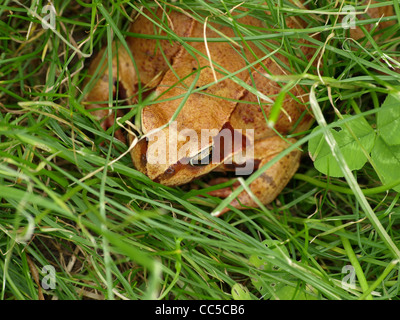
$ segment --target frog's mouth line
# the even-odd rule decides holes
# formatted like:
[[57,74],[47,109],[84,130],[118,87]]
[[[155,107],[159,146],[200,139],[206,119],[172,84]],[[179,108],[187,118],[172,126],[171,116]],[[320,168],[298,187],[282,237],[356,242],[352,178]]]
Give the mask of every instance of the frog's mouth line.
[[[200,171],[210,172],[205,168],[211,164],[212,170],[218,171],[219,168],[234,174],[243,176],[252,174],[258,168],[260,161],[251,157],[252,153],[249,158],[247,153],[249,148],[246,148],[253,143],[246,134],[242,134],[241,130],[235,130],[228,120],[222,127],[218,134],[211,139],[213,139],[212,146],[207,149],[190,158],[186,157],[180,159],[175,163],[171,165],[161,174],[152,180],[158,182],[169,179],[184,169],[190,170],[195,178],[205,175]],[[128,97],[127,91],[122,82],[120,81],[114,85],[117,89],[114,93],[114,99],[120,100],[122,105],[128,106],[132,100],[132,97]],[[149,162],[149,141],[142,139],[139,144],[140,156],[139,160],[141,168],[145,169]],[[232,156],[241,152],[246,155],[246,160],[242,161],[234,161]],[[145,90],[145,98],[155,91],[156,87]]]

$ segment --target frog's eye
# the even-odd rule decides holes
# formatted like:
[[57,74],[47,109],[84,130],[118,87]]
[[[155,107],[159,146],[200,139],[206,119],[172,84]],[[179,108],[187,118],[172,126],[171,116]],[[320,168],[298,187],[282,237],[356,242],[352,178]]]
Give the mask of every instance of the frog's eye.
[[204,149],[199,153],[193,157],[189,160],[189,164],[192,166],[202,166],[207,165],[211,163],[212,154],[213,150],[213,146],[212,145],[207,148]]

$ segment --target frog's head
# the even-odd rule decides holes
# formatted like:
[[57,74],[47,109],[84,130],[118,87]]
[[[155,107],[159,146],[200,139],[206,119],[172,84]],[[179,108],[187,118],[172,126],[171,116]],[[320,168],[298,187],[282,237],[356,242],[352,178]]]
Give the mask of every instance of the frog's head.
[[[162,102],[146,106],[142,111],[142,131],[147,138],[140,140],[136,147],[132,150],[132,157],[136,168],[153,180],[165,185],[175,186],[184,184],[215,169],[222,163],[241,156],[242,162],[244,150],[251,150],[252,142],[251,130],[244,132],[233,129],[229,122],[230,117],[236,105],[234,101],[216,98],[201,91],[193,92],[186,98],[187,89],[178,86],[172,87],[167,91],[163,86],[159,86],[156,92]],[[226,85],[221,82],[209,87],[208,91],[215,90]],[[171,120],[175,112],[183,102],[184,104],[174,121]]]

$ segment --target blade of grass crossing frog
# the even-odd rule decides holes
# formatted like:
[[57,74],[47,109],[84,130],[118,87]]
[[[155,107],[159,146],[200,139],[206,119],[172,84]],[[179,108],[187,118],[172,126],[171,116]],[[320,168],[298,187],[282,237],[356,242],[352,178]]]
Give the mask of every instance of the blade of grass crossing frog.
[[196,72],[196,74],[195,78],[186,92],[183,96],[183,98],[176,110],[169,121],[165,124],[164,125],[153,130],[147,133],[147,136],[159,131],[162,130],[170,125],[177,117],[180,111],[181,111],[193,90],[200,76],[200,72]]
[[283,108],[283,103],[285,99],[287,93],[290,87],[294,86],[294,81],[291,81],[283,87],[280,92],[276,98],[271,110],[268,121],[268,125],[273,128],[278,119],[281,111]]
[[[365,212],[365,214],[380,236],[389,250],[396,258],[400,258],[400,252],[396,245],[386,231],[373,211],[361,190],[351,171],[350,171],[340,150],[337,145],[335,140],[329,129],[324,131],[325,138],[330,147],[335,158],[343,172],[344,175],[350,187],[354,192],[356,198]],[[318,84],[314,84],[311,88],[310,93],[310,104],[316,120],[321,127],[326,128],[327,124],[318,103],[315,93],[315,90]]]
[[[229,78],[244,88],[257,96],[261,99],[270,103],[273,103],[273,100],[268,97],[262,93],[260,92],[250,85],[249,85],[244,81],[236,77],[235,74],[239,73],[240,71],[233,73],[228,72],[225,68],[223,68],[218,64],[213,61],[211,63],[220,69],[220,73],[221,73],[225,76],[219,81],[221,81],[226,78]],[[185,48],[187,51],[195,53],[199,55],[203,58],[207,60],[209,60],[209,58],[205,55],[192,47],[185,42],[181,43]],[[172,34],[170,35],[176,38],[176,35]],[[180,42],[182,42],[182,39],[179,39]],[[204,39],[201,40],[204,41]],[[208,43],[208,38],[207,41]]]
[[[221,81],[226,78],[230,78],[230,79],[244,88],[266,102],[273,103],[273,100],[242,80],[234,76],[237,72],[233,73],[229,73],[226,69],[223,68],[218,64],[213,61],[211,63],[217,67],[222,71],[222,75],[226,76],[219,80]],[[186,41],[181,41],[184,39],[178,38],[177,40],[182,43],[182,44],[187,51],[195,53],[199,55],[203,58],[207,60],[209,60],[207,56],[190,46]],[[172,33],[170,33],[171,36],[176,39],[178,37]],[[203,37],[200,41],[204,41]],[[238,37],[239,40],[242,37]],[[158,23],[157,26],[159,26]],[[163,30],[166,31],[168,30]],[[208,43],[208,38],[207,41]]]

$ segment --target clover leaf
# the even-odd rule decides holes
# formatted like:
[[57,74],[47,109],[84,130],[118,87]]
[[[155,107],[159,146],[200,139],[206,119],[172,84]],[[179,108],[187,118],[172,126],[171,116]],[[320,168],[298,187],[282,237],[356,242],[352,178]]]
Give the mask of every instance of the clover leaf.
[[[362,117],[355,117],[352,119],[345,123],[338,123],[333,129],[329,129],[334,137],[343,155],[350,170],[357,170],[362,168],[367,161],[367,156],[373,147],[375,138],[375,133],[367,121]],[[343,173],[332,152],[330,147],[326,141],[323,133],[322,133],[310,139],[308,144],[310,156],[314,161],[314,165],[317,170],[332,177],[343,177]],[[320,128],[318,125],[313,131],[314,132]],[[351,116],[345,116],[342,118],[346,119]]]
[[[400,179],[400,145],[389,145],[383,137],[379,136],[378,137],[371,153],[371,157],[381,178],[383,184],[388,184]],[[393,188],[395,191],[400,192],[400,185]]]
[[377,125],[378,131],[382,138],[386,143],[388,145],[400,145],[400,97],[393,95],[388,95],[381,107],[377,115]]

